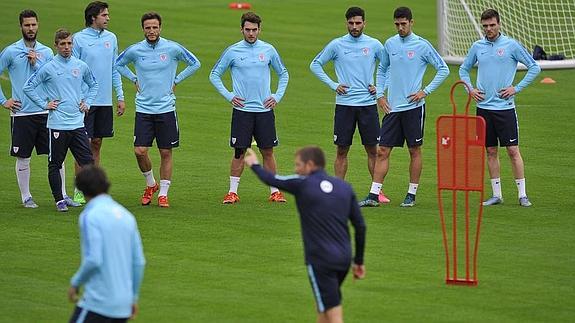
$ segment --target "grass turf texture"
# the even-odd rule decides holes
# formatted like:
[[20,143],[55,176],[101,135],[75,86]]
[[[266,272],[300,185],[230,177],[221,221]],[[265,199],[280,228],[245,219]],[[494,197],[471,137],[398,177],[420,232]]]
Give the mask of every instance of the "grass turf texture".
[[[220,205],[228,186],[228,170],[232,151],[228,146],[230,107],[208,82],[209,71],[225,47],[241,39],[239,24],[240,11],[227,10],[227,1],[169,1],[150,3],[128,0],[111,2],[110,29],[118,35],[120,49],[141,40],[140,14],[153,8],[164,16],[162,36],[178,41],[197,55],[203,67],[176,89],[182,147],[175,150],[173,182],[170,191],[171,208],[141,207],[138,201],[145,184],[132,153],[133,107],[134,87],[124,79],[127,105],[127,115],[115,119],[115,138],[103,141],[102,162],[112,181],[112,195],[131,210],[138,219],[148,263],[141,292],[139,321],[146,322],[307,322],[315,320],[314,302],[303,264],[299,225],[293,197],[284,206],[267,203],[269,189],[258,182],[250,171],[245,171],[239,191],[242,202],[232,206]],[[501,157],[504,205],[485,209],[479,257],[479,284],[478,288],[452,287],[444,285],[444,263],[435,187],[435,118],[450,111],[447,91],[457,77],[458,66],[450,66],[451,76],[428,100],[424,169],[416,208],[399,209],[408,183],[408,154],[405,148],[394,150],[384,192],[392,199],[391,205],[363,210],[368,226],[366,258],[367,279],[352,283],[350,278],[343,287],[346,322],[417,321],[567,321],[574,317],[575,296],[573,279],[574,253],[573,185],[575,146],[570,144],[574,71],[545,71],[517,99],[528,191],[534,207],[527,209],[518,207],[508,157]],[[69,319],[73,306],[66,301],[67,283],[79,264],[78,208],[63,215],[55,212],[47,181],[46,156],[32,158],[32,193],[41,208],[32,210],[22,208],[14,172],[14,160],[5,153],[0,156],[0,171],[3,176],[0,225],[0,312],[5,322],[59,322]],[[286,96],[277,109],[277,127],[281,144],[276,151],[280,174],[292,173],[293,150],[307,144],[318,144],[326,150],[331,174],[335,148],[332,143],[333,93],[307,69],[312,58],[332,39],[346,33],[343,15],[350,3],[338,0],[329,2],[287,1],[252,1],[253,9],[263,17],[261,38],[277,47],[291,75]],[[83,10],[87,1],[25,1],[3,3],[4,22],[0,27],[0,43],[2,48],[20,38],[17,16],[23,8],[34,8],[40,16],[40,41],[51,46],[54,31],[62,25],[75,32],[83,27]],[[393,34],[392,10],[403,3],[395,1],[358,1],[367,13],[367,34],[384,40]],[[348,178],[360,198],[369,191],[365,154],[357,135],[349,156]],[[413,31],[436,44],[435,2],[420,1],[412,5],[416,23]],[[9,118],[6,112],[0,114],[0,144],[7,153],[10,141]],[[67,159],[68,193],[72,193],[72,158]],[[155,148],[151,150],[155,173],[158,177],[159,157]],[[556,79],[557,85],[538,84],[543,75]],[[9,93],[9,81],[1,80],[5,94]],[[426,83],[432,76],[433,68],[426,73]],[[491,193],[486,175],[486,196]]]

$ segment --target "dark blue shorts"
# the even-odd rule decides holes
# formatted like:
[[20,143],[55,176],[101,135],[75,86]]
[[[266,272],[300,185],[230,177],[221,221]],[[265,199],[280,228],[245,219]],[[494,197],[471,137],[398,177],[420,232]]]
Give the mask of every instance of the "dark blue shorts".
[[68,149],[72,152],[73,156],[80,166],[91,164],[94,162],[87,134],[85,128],[83,127],[72,130],[65,130],[49,129],[50,139],[49,164],[52,164],[60,166],[64,161],[66,157]]
[[334,119],[334,144],[341,146],[351,146],[353,141],[356,125],[359,130],[362,142],[362,145],[367,146],[377,145],[380,128],[378,111],[376,105],[364,106],[358,106],[336,105]]
[[179,146],[179,131],[176,112],[174,109],[174,111],[158,114],[149,114],[137,112],[135,116],[134,139],[134,147],[151,147],[155,138],[158,149],[171,149]]
[[476,115],[484,118],[486,125],[486,138],[485,147],[494,147],[498,146],[498,140],[501,147],[510,146],[517,146],[519,143],[519,129],[517,115],[515,109],[497,110],[490,110],[477,108]]
[[88,134],[89,138],[98,138],[113,137],[114,133],[113,126],[113,106],[91,106],[89,111],[86,115],[84,119],[85,127]]
[[315,265],[307,264],[307,268],[308,276],[316,302],[318,312],[323,313],[328,310],[341,304],[342,298],[341,290],[340,288],[349,270],[350,269],[342,270],[335,270]]
[[12,143],[10,152],[11,156],[22,158],[29,158],[31,155],[35,147],[37,155],[45,154],[49,154],[49,139],[48,130],[46,126],[48,114],[38,114],[34,115],[11,117],[11,125]]
[[380,136],[379,145],[385,147],[403,147],[405,141],[408,147],[422,146],[423,142],[424,131],[425,113],[425,104],[423,105],[406,111],[394,112],[388,114],[383,118]]
[[123,323],[128,321],[128,318],[110,318],[82,308],[77,306],[76,306],[71,318],[70,317],[69,323]]
[[256,141],[258,147],[263,149],[275,147],[279,144],[275,127],[275,115],[273,110],[265,112],[248,112],[235,109],[233,109],[231,127],[230,146],[234,148],[247,148],[251,146],[252,140],[252,136]]

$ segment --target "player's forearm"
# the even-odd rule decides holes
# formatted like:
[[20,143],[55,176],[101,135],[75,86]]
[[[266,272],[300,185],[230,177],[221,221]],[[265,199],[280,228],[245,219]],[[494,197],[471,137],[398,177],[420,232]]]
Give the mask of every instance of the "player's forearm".
[[314,75],[316,75],[317,78],[324,83],[333,90],[335,91],[339,84],[334,81],[327,75],[323,69],[322,65],[319,61],[315,60],[310,64],[310,69]]
[[227,90],[222,81],[220,75],[213,71],[212,70],[209,77],[210,81],[212,84],[216,89],[227,101],[231,101],[233,99],[234,95],[233,93]]
[[133,82],[134,82],[137,80],[137,76],[125,65],[119,64],[117,63],[115,66],[119,74]]
[[356,226],[354,227],[355,231],[355,250],[354,263],[360,265],[364,264],[364,255],[366,236],[366,227],[367,226],[364,225],[360,226]]
[[35,90],[37,83],[28,81],[26,84],[23,88],[23,91],[28,98],[32,101],[38,106],[43,108],[46,106],[46,102],[40,98],[40,97]]
[[437,89],[443,82],[448,76],[450,72],[449,69],[447,65],[442,65],[444,66],[439,67],[435,76],[431,82],[424,89],[424,91],[427,95],[431,93]]
[[195,73],[200,67],[201,66],[199,61],[197,61],[196,64],[190,65],[177,75],[175,79],[175,84],[178,84]]
[[519,84],[518,83],[515,87],[516,92],[520,92],[521,91],[530,84],[532,83],[539,73],[540,73],[541,69],[539,65],[535,63],[535,64],[531,65],[528,70],[526,74]]
[[143,280],[145,264],[135,264],[133,270],[133,284],[134,304],[138,301],[141,284]]
[[285,69],[279,76],[278,84],[278,88],[275,94],[275,98],[277,103],[279,103],[285,94],[289,80],[289,73]]
[[79,287],[82,285],[95,273],[99,266],[98,262],[87,259],[82,264],[76,273],[70,281],[70,284],[75,287]]

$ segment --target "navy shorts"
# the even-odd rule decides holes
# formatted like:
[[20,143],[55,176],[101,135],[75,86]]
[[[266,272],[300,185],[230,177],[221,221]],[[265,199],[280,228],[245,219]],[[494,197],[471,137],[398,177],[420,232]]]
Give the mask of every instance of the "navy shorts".
[[308,275],[316,303],[318,312],[323,313],[332,308],[340,305],[342,300],[342,296],[340,288],[349,270],[350,269],[342,270],[335,270],[315,265],[307,264],[307,269]]
[[88,134],[89,138],[98,138],[113,137],[114,133],[113,126],[113,110],[112,106],[91,106],[89,111],[86,115],[84,121],[86,130]]
[[510,146],[517,146],[519,143],[519,128],[517,116],[515,109],[497,110],[490,110],[477,108],[476,115],[484,118],[486,125],[486,138],[485,147],[494,147],[498,146],[498,140],[501,147]]
[[175,110],[170,112],[159,114],[149,114],[137,112],[135,116],[134,139],[134,147],[151,147],[155,138],[158,149],[171,149],[179,146],[179,131],[176,112]]
[[91,164],[94,162],[87,134],[85,128],[83,127],[72,130],[63,130],[49,129],[50,144],[49,159],[49,164],[61,165],[64,161],[66,157],[68,149],[71,151],[75,159],[80,166]]
[[424,131],[425,113],[425,104],[423,105],[406,111],[394,112],[388,114],[383,118],[380,136],[379,145],[385,147],[403,147],[405,141],[408,147],[422,146],[423,142]]
[[359,130],[362,142],[362,145],[367,146],[377,145],[380,128],[378,111],[376,105],[362,106],[358,106],[336,105],[334,119],[334,144],[341,146],[351,146],[353,141],[356,125]]
[[10,152],[11,156],[22,158],[29,158],[31,155],[35,147],[37,155],[48,154],[49,152],[49,139],[48,130],[46,126],[48,114],[37,114],[34,115],[11,117],[11,125],[12,143]]
[[70,317],[69,323],[122,323],[127,322],[129,318],[112,318],[104,316],[80,307],[76,306],[71,318]]
[[256,141],[258,147],[264,149],[275,147],[279,144],[275,127],[275,115],[273,110],[265,112],[247,112],[236,109],[232,109],[231,133],[230,140],[230,146],[234,148],[247,148],[251,146],[252,140],[252,136]]

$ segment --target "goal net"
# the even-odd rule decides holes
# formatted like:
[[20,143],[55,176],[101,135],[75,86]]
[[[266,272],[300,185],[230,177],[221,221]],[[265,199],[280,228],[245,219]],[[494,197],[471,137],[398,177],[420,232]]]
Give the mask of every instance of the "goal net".
[[536,45],[542,47],[548,57],[552,55],[562,55],[566,58],[562,60],[542,60],[538,61],[542,68],[575,68],[575,0],[437,0],[439,51],[447,63],[458,64],[462,63],[472,43],[484,36],[480,22],[480,16],[485,9],[492,8],[499,12],[501,19],[501,29],[503,33],[517,40],[531,52]]

